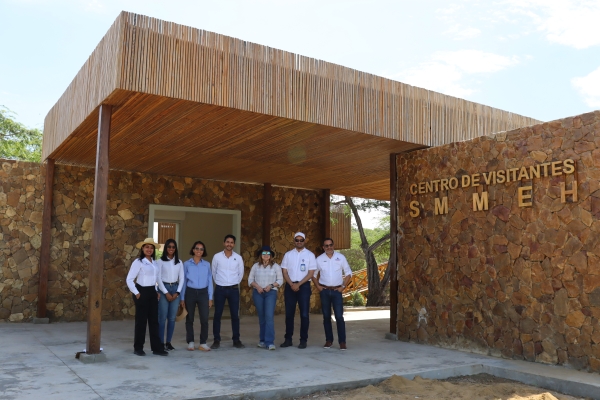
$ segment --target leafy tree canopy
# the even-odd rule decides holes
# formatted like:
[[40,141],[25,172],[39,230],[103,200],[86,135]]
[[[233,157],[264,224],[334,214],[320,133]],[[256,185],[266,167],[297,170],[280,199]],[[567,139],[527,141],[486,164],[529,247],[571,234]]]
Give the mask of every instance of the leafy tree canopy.
[[10,110],[3,106],[0,106],[0,158],[11,159],[15,159],[36,162],[41,162],[42,132],[38,129],[29,129],[22,124],[14,120],[14,117]]

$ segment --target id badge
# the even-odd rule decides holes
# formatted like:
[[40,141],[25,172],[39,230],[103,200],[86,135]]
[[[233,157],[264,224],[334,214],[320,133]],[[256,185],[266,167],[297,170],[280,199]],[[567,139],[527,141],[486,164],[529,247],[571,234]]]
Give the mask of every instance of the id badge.
[[303,262],[300,267],[300,270],[304,272],[306,270],[306,266]]

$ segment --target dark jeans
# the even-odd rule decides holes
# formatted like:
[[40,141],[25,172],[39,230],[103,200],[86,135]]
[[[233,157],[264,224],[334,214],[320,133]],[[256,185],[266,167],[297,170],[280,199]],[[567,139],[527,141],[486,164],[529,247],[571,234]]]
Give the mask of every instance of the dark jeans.
[[213,296],[214,296],[214,303],[215,309],[213,321],[213,330],[214,340],[221,341],[220,331],[221,327],[221,319],[225,304],[226,299],[227,300],[231,316],[232,336],[233,341],[240,341],[240,335],[239,308],[240,295],[238,287],[233,288],[216,285]]
[[134,344],[134,350],[139,351],[143,350],[146,334],[146,324],[148,324],[151,347],[151,351],[159,351],[163,350],[163,345],[160,340],[159,336],[158,321],[158,302],[157,293],[154,286],[143,287],[137,284],[136,286],[140,294],[139,300],[132,294],[136,310],[135,317]]
[[300,342],[306,342],[308,337],[310,304],[311,288],[310,281],[301,285],[298,292],[294,292],[288,284],[285,285],[284,293],[286,322],[286,327],[285,340],[291,340],[294,332],[294,322],[296,307],[298,303],[301,323],[300,328]]
[[342,293],[336,290],[327,289],[323,289],[320,293],[322,308],[324,329],[325,331],[326,341],[333,342],[333,333],[331,319],[331,311],[332,305],[335,316],[339,343],[345,343],[346,339],[345,322],[343,316],[343,300]]
[[189,343],[194,341],[194,330],[193,326],[196,306],[198,306],[201,326],[200,340],[200,344],[205,344],[207,340],[208,336],[209,303],[208,288],[198,289],[187,287],[185,295],[185,305],[188,313],[186,317],[186,342]]

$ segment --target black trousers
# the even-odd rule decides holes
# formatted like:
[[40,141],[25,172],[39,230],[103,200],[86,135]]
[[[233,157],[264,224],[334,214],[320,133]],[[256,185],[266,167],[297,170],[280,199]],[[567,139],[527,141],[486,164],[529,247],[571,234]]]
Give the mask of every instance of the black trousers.
[[185,305],[188,312],[186,319],[186,341],[189,343],[194,341],[194,330],[193,326],[196,306],[198,306],[201,326],[200,340],[200,344],[206,344],[208,336],[209,310],[209,303],[208,288],[198,289],[187,287],[185,295]]
[[136,309],[135,318],[134,345],[134,350],[139,351],[143,350],[146,336],[146,324],[148,325],[150,338],[151,350],[156,351],[163,350],[163,345],[160,340],[159,336],[158,321],[158,304],[157,293],[154,286],[143,287],[137,284],[135,285],[140,294],[139,300],[132,294]]

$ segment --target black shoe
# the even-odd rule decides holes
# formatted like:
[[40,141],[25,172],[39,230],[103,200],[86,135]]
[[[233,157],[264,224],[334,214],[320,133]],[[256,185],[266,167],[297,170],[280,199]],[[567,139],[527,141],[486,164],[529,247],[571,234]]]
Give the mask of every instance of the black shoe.
[[140,356],[144,356],[147,354],[142,350],[135,350],[134,353],[135,355]]
[[292,340],[290,339],[285,339],[285,341],[279,346],[283,348],[285,347],[289,347],[293,346]]
[[157,351],[153,351],[154,356],[155,355],[164,356],[168,356],[169,353],[167,351],[163,350],[159,350]]
[[218,340],[214,340],[212,345],[209,347],[214,350],[221,348],[220,347],[220,341]]
[[172,343],[168,342],[165,344],[165,348],[167,351],[171,351],[176,349],[170,344]]
[[304,349],[308,346],[307,345],[306,341],[301,341],[299,345],[298,346],[299,349]]
[[233,347],[238,348],[240,349],[245,348],[245,347],[239,339],[238,341],[234,341],[233,343]]

